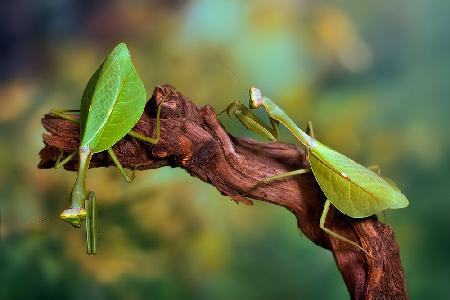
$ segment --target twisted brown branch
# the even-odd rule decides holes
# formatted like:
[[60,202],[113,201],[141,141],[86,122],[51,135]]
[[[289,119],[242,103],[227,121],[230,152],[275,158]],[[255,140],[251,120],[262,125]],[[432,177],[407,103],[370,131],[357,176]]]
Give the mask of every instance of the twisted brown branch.
[[[355,241],[360,241],[361,245],[375,256],[375,260],[369,259],[356,248],[330,237],[319,228],[319,219],[323,208],[324,196],[312,175],[308,174],[254,187],[260,180],[274,174],[308,166],[304,152],[295,146],[281,143],[262,143],[250,139],[232,137],[221,126],[213,109],[209,105],[200,109],[173,88],[168,85],[156,88],[152,99],[148,104],[144,113],[134,129],[147,136],[153,136],[155,125],[154,115],[156,104],[165,99],[161,114],[161,141],[153,146],[126,136],[114,146],[114,150],[123,166],[130,169],[152,169],[164,166],[181,167],[192,175],[216,187],[222,194],[227,195],[239,202],[252,203],[241,195],[246,194],[253,198],[285,207],[296,216],[298,226],[307,237],[318,245],[331,251],[353,299],[407,299],[407,295],[398,247],[391,227],[378,222],[375,217],[363,219],[352,219],[331,208],[327,221],[327,227]],[[39,168],[53,168],[61,149],[67,154],[76,149],[79,143],[79,132],[78,125],[47,114],[41,121],[48,132],[43,136],[45,147],[41,150]],[[91,167],[102,167],[114,165],[105,152],[93,155]],[[73,160],[64,167],[68,170],[77,170],[77,161]]]

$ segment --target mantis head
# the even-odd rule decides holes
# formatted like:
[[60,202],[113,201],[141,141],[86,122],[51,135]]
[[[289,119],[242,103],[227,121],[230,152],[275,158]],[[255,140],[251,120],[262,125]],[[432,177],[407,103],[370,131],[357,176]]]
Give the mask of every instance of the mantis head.
[[260,107],[262,105],[263,99],[260,89],[257,88],[253,86],[249,88],[249,106],[251,109],[255,109]]
[[86,218],[87,217],[87,213],[85,209],[83,208],[70,208],[65,210],[60,214],[59,218],[77,228],[81,227],[81,225]]

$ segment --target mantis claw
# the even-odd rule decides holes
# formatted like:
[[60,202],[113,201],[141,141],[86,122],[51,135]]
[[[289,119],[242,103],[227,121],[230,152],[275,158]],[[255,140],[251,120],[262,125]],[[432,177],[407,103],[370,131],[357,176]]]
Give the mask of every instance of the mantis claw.
[[266,125],[259,117],[254,114],[244,105],[238,101],[234,101],[228,105],[226,109],[222,111],[219,115],[226,112],[231,119],[231,113],[247,128],[252,131],[258,134],[271,141],[276,141],[278,134],[278,124],[271,121],[271,126]]
[[225,108],[225,109],[218,114],[219,115],[221,115],[226,112],[229,118],[231,118],[230,111],[233,111],[239,109],[240,105],[242,105],[239,101],[235,101],[231,103]]

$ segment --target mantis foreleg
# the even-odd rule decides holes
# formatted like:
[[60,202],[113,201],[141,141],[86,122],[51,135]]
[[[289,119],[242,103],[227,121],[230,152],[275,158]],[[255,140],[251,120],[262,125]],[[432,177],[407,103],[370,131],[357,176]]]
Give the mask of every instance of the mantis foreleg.
[[86,197],[85,204],[85,208],[87,216],[86,217],[86,232],[87,250],[87,254],[96,254],[97,231],[96,212],[96,200],[95,193],[91,192],[88,192]]
[[[246,107],[242,103],[235,101],[228,106],[225,110],[220,113],[221,114],[225,112],[230,116],[230,113],[233,113],[240,122],[246,127],[250,130],[268,139],[273,141],[279,138],[279,121],[269,117],[271,128],[265,124],[262,120],[255,115]],[[292,171],[268,177],[262,180],[263,183],[268,183],[275,180],[279,180],[288,177],[306,173],[310,171],[310,169],[301,169]]]
[[75,183],[71,193],[70,202],[70,207],[66,209],[60,214],[60,218],[75,227],[80,227],[83,221],[86,220],[86,229],[87,251],[88,254],[95,254],[96,252],[97,229],[96,222],[96,217],[95,194],[92,192],[85,192],[85,184],[86,172],[89,167],[92,151],[86,147],[80,147],[78,152],[80,163]]
[[224,110],[220,114],[226,112],[230,118],[231,117],[230,113],[234,114],[235,116],[245,127],[254,132],[271,141],[277,141],[279,135],[278,121],[271,119],[271,127],[264,123],[260,118],[255,115],[246,107],[238,101],[234,101]]

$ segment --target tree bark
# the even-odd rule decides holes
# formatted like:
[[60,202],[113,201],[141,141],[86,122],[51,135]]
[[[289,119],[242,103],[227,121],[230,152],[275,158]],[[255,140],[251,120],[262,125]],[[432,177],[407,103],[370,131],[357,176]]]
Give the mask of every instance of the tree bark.
[[[341,273],[352,299],[408,299],[400,258],[399,249],[390,226],[380,223],[375,216],[362,219],[353,219],[331,207],[327,218],[326,227],[359,243],[373,255],[374,259],[369,258],[359,249],[329,236],[319,228],[319,219],[322,212],[325,197],[311,173],[292,177],[266,184],[257,184],[263,179],[272,175],[309,166],[304,151],[293,145],[281,143],[263,143],[247,138],[237,138],[230,135],[224,130],[211,106],[206,106],[200,109],[169,85],[157,86],[152,98],[148,103],[141,118],[133,129],[147,136],[155,136],[155,117],[156,105],[163,101],[161,113],[161,140],[155,146],[126,136],[114,145],[113,149],[124,167],[137,170],[153,169],[165,166],[179,167],[217,188],[220,192],[236,201],[251,205],[252,201],[248,199],[260,200],[285,207],[296,216],[298,226],[307,238],[319,246],[332,251],[336,263]],[[79,125],[48,114],[41,121],[47,132],[43,136],[45,147],[41,150],[39,168],[52,168],[61,150],[67,155],[76,150],[79,144]],[[106,167],[115,165],[105,151],[93,156],[90,167]],[[76,171],[79,165],[76,158],[65,165],[65,170]]]

